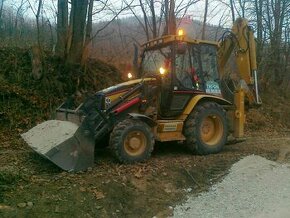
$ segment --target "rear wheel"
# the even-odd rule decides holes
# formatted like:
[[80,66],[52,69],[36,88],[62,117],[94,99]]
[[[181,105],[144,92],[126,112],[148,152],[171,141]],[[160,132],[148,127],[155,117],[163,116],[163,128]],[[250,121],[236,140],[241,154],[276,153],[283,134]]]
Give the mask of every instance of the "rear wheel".
[[195,151],[199,154],[203,155],[215,153],[221,151],[227,140],[228,128],[225,110],[219,105],[215,103],[211,102],[207,102],[199,105],[193,110],[187,119],[185,123],[185,127],[184,134],[186,137],[186,145],[191,151]]
[[120,162],[125,163],[130,163],[141,162],[149,158],[153,149],[154,143],[154,137],[152,132],[149,126],[145,123],[139,120],[127,119],[123,121],[116,125],[111,134],[110,139],[110,145],[116,157]]

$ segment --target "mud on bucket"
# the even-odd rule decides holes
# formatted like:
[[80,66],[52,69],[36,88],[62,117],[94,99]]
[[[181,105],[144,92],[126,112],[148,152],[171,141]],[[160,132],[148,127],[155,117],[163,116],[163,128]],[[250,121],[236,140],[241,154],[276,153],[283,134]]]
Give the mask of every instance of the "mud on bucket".
[[38,125],[31,129],[27,132],[21,135],[21,136],[26,142],[30,147],[38,153],[45,157],[64,170],[69,171],[79,171],[87,169],[89,167],[93,166],[94,160],[94,147],[95,145],[94,140],[90,133],[84,130],[82,126],[83,125],[79,126],[74,123],[67,121],[53,120],[49,120]]

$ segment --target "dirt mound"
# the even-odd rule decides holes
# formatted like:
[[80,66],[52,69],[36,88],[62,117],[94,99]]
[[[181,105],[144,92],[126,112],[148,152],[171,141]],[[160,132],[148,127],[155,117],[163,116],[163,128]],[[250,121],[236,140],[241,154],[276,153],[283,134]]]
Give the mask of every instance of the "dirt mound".
[[26,49],[12,48],[0,48],[0,62],[1,66],[0,71],[0,125],[8,127],[11,129],[17,128],[20,132],[23,128],[29,128],[41,120],[47,119],[57,106],[66,98],[74,94],[84,98],[91,93],[120,82],[120,74],[116,68],[101,61],[97,60],[89,60],[84,69],[78,66],[66,66],[63,60],[48,53],[44,53],[42,65],[42,77],[37,80],[32,77],[31,56],[30,50]]
[[262,102],[262,106],[258,108],[253,108],[246,112],[246,123],[245,130],[247,135],[252,136],[263,136],[268,137],[274,135],[287,135],[289,131],[290,127],[290,97],[282,94],[278,91],[274,89],[265,90],[261,94]]

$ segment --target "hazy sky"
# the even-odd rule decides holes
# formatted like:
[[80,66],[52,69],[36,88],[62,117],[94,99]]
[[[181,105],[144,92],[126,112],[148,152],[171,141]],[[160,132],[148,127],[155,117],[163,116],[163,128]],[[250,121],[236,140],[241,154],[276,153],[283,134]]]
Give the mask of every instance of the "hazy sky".
[[[221,17],[224,17],[224,22],[226,25],[230,25],[229,9],[219,3],[215,0],[211,0],[210,3],[208,13],[208,18],[207,22],[213,24],[218,24]],[[105,20],[110,20],[114,16],[110,9],[116,10],[117,11],[121,6],[121,0],[109,0],[109,9],[94,16],[94,22]],[[205,4],[204,0],[200,0],[199,2],[191,6],[190,7],[186,14],[187,15],[196,20],[203,20],[203,17]],[[55,11],[57,7],[57,0],[44,0],[44,15],[50,18],[51,22],[55,22]],[[36,11],[38,2],[38,0],[30,0],[33,9],[29,8],[30,6],[28,3],[24,4],[22,8],[26,16],[32,17],[34,16],[33,11]],[[4,0],[5,7],[8,7],[12,8],[16,11],[20,6],[22,2],[28,2],[28,0]],[[124,17],[133,16],[133,14],[128,10],[120,14],[120,18]],[[176,5],[178,5],[181,0],[176,0]],[[95,3],[96,11],[98,6],[97,2]],[[156,0],[156,4],[158,8],[158,0]],[[141,14],[137,9],[136,12]],[[131,0],[127,0],[128,3]],[[186,4],[186,0],[184,1]]]

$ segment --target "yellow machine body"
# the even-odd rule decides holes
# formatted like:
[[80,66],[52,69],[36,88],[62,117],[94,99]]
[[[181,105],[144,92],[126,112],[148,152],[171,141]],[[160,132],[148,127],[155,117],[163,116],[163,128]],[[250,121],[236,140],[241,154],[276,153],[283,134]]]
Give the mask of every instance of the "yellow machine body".
[[[57,140],[46,139],[40,146],[37,140],[29,135],[35,135],[35,132],[47,135],[42,126],[48,123],[41,124],[30,130],[28,134],[21,135],[31,148],[65,170],[70,171],[78,171],[86,169],[94,164],[94,150],[95,146],[104,144],[105,139],[109,139],[109,144],[118,160],[123,163],[135,163],[148,159],[153,149],[155,141],[184,141],[188,149],[202,155],[218,153],[226,143],[229,132],[235,137],[240,139],[244,136],[245,112],[245,105],[253,106],[262,104],[258,92],[256,55],[254,35],[252,30],[245,19],[238,19],[234,24],[231,32],[223,37],[220,42],[190,39],[185,35],[168,35],[149,41],[143,45],[143,51],[139,63],[139,69],[133,77],[131,71],[127,78],[138,78],[108,88],[97,92],[75,108],[69,99],[56,110],[56,120],[48,122],[51,126],[49,135],[54,136],[60,126],[66,138]],[[227,75],[226,65],[232,55],[236,63],[240,80],[234,91],[233,99],[226,99],[220,81]]]

